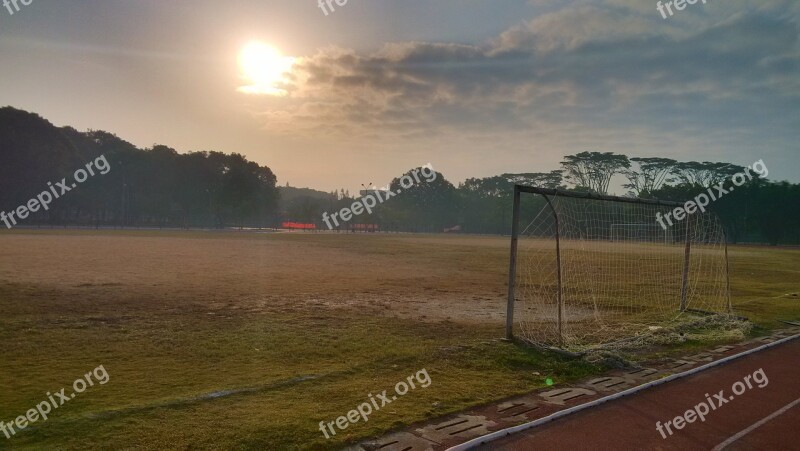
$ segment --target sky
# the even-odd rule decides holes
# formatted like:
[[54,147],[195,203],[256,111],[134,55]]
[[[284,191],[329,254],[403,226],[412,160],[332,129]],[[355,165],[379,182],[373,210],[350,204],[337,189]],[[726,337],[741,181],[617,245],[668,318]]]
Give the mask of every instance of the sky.
[[408,169],[429,163],[455,185],[467,178],[557,169],[563,156],[585,151],[617,152],[633,157],[661,156],[683,161],[723,161],[746,165],[763,159],[773,180],[800,180],[800,1],[780,0],[701,0],[664,18],[653,0],[351,0],[324,13],[315,0],[36,0],[12,14],[0,7],[0,103],[38,113],[56,125],[108,131],[143,148],[162,143],[182,152],[205,150],[241,153],[276,172],[279,183],[330,191],[342,187],[354,191],[363,183],[385,184]]

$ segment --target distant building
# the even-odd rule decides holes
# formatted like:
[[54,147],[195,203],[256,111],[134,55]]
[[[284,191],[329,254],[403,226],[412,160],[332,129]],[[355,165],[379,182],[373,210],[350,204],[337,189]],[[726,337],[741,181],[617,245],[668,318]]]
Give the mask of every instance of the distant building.
[[353,231],[375,232],[380,231],[380,226],[377,224],[350,224],[349,228]]
[[316,225],[314,224],[301,223],[289,222],[282,222],[282,229],[288,229],[311,230],[316,230]]

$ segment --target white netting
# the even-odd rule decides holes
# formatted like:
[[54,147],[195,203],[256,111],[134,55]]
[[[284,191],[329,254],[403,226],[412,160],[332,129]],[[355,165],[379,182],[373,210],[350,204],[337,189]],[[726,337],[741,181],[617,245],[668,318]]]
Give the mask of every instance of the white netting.
[[[665,220],[666,230],[657,223],[657,212],[664,216],[675,207],[549,195],[552,209],[547,204],[543,195],[526,196],[520,219],[516,278],[515,329],[518,336],[533,343],[576,349],[636,336],[673,323],[684,313],[694,311],[729,313],[726,259],[722,226],[714,214],[697,212],[670,226]],[[559,304],[559,288],[555,214],[558,218],[561,268],[561,300]],[[687,236],[689,243],[688,276],[683,297]]]

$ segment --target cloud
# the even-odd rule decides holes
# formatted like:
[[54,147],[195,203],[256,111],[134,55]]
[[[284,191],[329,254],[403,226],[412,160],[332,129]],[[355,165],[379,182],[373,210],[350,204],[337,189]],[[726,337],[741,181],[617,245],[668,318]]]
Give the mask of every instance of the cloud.
[[[751,144],[761,140],[785,146],[796,134],[800,104],[798,26],[799,9],[795,2],[772,0],[761,2],[731,0],[695,5],[665,22],[654,8],[643,8],[640,1],[610,0],[602,3],[574,2],[547,2],[551,6],[564,6],[513,27],[484,43],[411,42],[391,43],[368,54],[340,48],[326,48],[297,62],[286,100],[266,102],[261,111],[268,129],[289,133],[301,130],[353,139],[360,137],[444,137],[462,133],[486,136],[535,136],[577,143],[623,143],[625,134],[637,135],[638,145],[646,145],[645,135],[675,144],[704,145],[712,136],[721,145],[742,145],[743,132]],[[769,128],[771,136],[758,136]]]

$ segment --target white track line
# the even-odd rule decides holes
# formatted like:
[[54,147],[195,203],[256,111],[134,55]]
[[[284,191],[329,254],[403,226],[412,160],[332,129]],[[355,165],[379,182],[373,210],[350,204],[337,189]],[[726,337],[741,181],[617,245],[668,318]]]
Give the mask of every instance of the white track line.
[[779,416],[799,403],[800,403],[800,397],[782,408],[759,421],[749,427],[730,437],[726,440],[713,448],[712,451],[721,451],[729,445],[738,440],[759,427],[773,419]]
[[686,377],[702,371],[780,344],[799,338],[800,334],[778,340],[701,366],[635,387],[596,400],[554,413],[546,417],[531,422],[500,430],[447,449],[447,451],[465,451],[475,447],[510,435],[518,432],[532,428],[569,415],[631,394],[678,379]]

